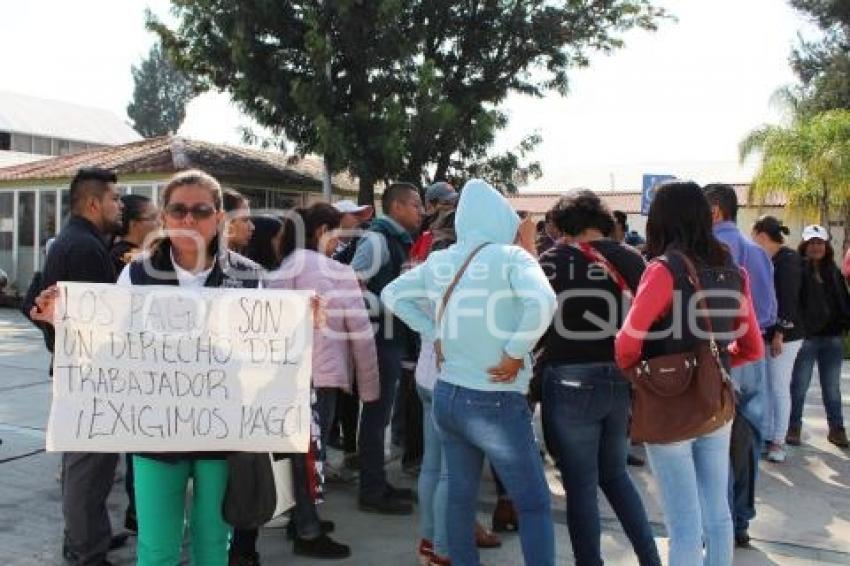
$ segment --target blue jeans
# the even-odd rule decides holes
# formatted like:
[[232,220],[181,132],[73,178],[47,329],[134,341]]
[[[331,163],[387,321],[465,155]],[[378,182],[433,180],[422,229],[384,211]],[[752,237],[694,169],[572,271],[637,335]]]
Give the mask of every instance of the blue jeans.
[[[726,498],[729,472],[729,442],[731,425],[727,424],[716,431],[690,440],[666,444],[645,444],[652,472],[658,482],[665,523],[669,537],[668,563],[677,566],[731,566],[733,554],[733,528],[730,511]],[[705,541],[706,554],[703,558],[703,541]]]
[[554,531],[550,508],[551,500],[531,422],[531,413],[525,396],[515,392],[488,392],[470,389],[438,381],[434,389],[433,414],[442,438],[448,473],[448,493],[447,524],[449,555],[454,566],[480,566],[474,535],[476,503],[484,457],[488,459],[498,473],[518,512],[521,543],[525,564],[531,566],[555,566]]
[[823,402],[829,427],[834,428],[843,427],[842,400],[840,389],[841,369],[843,358],[843,342],[841,336],[811,337],[804,341],[794,365],[791,387],[792,406],[790,420],[790,425],[799,429],[802,425],[802,417],[805,398],[810,384],[815,362],[817,362]]
[[628,417],[630,405],[630,387],[613,363],[589,363],[585,364],[550,365],[545,368],[543,378],[542,414],[567,494],[567,521],[575,562],[578,566],[603,564],[600,545],[601,530],[596,486],[601,488],[621,523],[631,543],[641,565],[662,565],[643,504],[627,470],[626,464],[628,449]]
[[401,377],[403,348],[396,341],[379,336],[375,337],[379,369],[380,395],[378,400],[362,405],[359,436],[360,484],[359,489],[361,497],[379,497],[385,493],[387,484],[384,462],[385,437],[386,429],[389,424],[397,386]]
[[738,473],[730,475],[729,498],[733,516],[735,531],[741,533],[747,531],[750,521],[756,516],[755,503],[755,487],[758,476],[758,468],[763,437],[762,425],[763,427],[767,396],[767,362],[765,358],[732,369],[730,375],[736,387],[736,410],[739,415],[745,418],[752,432],[752,440],[749,450],[751,457],[746,475]]
[[421,538],[432,541],[434,550],[437,555],[445,558],[448,554],[446,524],[446,514],[448,491],[446,460],[443,456],[442,440],[434,421],[432,409],[433,403],[433,392],[418,385],[417,390],[423,406],[423,424],[424,450],[418,483]]

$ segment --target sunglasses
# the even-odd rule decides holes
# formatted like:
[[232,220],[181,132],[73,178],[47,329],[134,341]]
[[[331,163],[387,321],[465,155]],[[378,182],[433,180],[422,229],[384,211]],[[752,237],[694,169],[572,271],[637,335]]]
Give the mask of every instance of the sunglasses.
[[216,210],[213,205],[202,203],[193,205],[190,207],[180,203],[171,203],[165,207],[165,213],[174,220],[181,220],[190,214],[196,220],[202,220],[210,218],[215,214]]

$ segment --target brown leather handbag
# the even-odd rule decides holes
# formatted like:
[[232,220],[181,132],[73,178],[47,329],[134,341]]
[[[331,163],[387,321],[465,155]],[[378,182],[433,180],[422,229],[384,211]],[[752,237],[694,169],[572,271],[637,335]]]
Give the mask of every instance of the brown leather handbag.
[[666,355],[644,360],[624,373],[633,386],[632,416],[630,434],[633,441],[661,444],[676,442],[694,438],[714,431],[732,420],[735,414],[734,388],[728,373],[722,363],[718,346],[715,340],[704,294],[693,263],[683,254],[675,252],[680,255],[687,269],[689,278],[699,296],[698,306],[703,316],[710,339],[701,341],[693,351]]

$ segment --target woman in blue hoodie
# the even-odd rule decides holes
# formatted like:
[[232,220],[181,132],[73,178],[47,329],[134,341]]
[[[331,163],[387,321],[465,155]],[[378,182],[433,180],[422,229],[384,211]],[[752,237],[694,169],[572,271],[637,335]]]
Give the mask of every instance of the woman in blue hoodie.
[[[425,340],[438,340],[441,360],[439,379],[433,391],[433,414],[442,434],[448,472],[447,532],[450,558],[454,566],[478,566],[478,554],[474,541],[475,507],[484,456],[492,463],[518,510],[520,535],[525,563],[536,566],[554,565],[554,539],[549,492],[531,425],[531,413],[526,399],[532,364],[529,352],[551,322],[555,309],[555,295],[539,264],[528,252],[513,244],[520,220],[505,198],[484,181],[472,180],[463,188],[456,216],[457,243],[442,251],[432,253],[424,263],[393,281],[381,293],[382,302]],[[442,302],[454,280],[455,284],[446,305]],[[429,313],[442,312],[437,323]],[[467,267],[457,280],[456,276],[468,261]]]

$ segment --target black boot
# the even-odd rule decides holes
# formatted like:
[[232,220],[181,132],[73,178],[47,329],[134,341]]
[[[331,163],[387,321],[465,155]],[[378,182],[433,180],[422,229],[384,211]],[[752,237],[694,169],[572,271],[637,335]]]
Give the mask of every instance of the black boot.
[[293,549],[295,555],[326,559],[341,559],[350,557],[351,553],[350,548],[346,545],[336,542],[324,533],[314,539],[295,538]]

